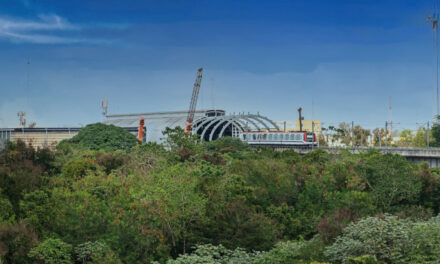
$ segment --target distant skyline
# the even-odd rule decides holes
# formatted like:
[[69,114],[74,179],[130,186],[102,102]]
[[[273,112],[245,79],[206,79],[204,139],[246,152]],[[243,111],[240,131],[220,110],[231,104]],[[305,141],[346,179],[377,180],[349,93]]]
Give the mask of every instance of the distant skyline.
[[137,0],[115,1],[0,0],[0,127],[18,127],[17,111],[26,111],[28,123],[36,122],[38,126],[77,126],[101,121],[101,99],[107,97],[109,104],[109,114],[182,110],[187,110],[197,69],[202,66],[205,70],[197,109],[212,108],[211,88],[213,84],[215,107],[230,112],[258,112],[276,121],[297,119],[297,107],[302,107],[305,119],[321,119],[324,127],[352,121],[366,128],[383,127],[389,118],[388,99],[392,95],[394,129],[415,128],[431,120],[435,112],[435,54],[432,28],[426,21],[426,16],[433,13],[433,1],[361,0],[335,0],[279,1],[243,0],[153,1]]

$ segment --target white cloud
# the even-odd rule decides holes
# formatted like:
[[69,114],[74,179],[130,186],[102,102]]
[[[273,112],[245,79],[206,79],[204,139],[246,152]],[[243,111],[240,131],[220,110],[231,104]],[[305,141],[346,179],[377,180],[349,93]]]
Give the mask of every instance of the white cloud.
[[57,15],[40,15],[37,20],[32,21],[30,20],[26,20],[6,18],[0,18],[0,38],[8,40],[12,42],[23,42],[45,44],[55,44],[70,43],[89,42],[85,39],[67,37],[54,35],[55,33],[80,30],[81,28],[68,22],[68,21]]

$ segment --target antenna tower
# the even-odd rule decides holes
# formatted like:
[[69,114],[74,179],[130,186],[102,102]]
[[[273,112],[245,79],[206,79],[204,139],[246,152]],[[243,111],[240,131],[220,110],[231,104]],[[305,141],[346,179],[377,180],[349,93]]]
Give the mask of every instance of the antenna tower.
[[102,101],[102,106],[101,104],[102,112],[103,116],[105,117],[107,116],[108,106],[108,101],[105,96]]
[[26,113],[23,111],[21,111],[17,113],[17,115],[19,118],[19,122],[21,127],[24,128],[26,125],[26,118],[25,120]]
[[436,116],[440,115],[439,114],[439,63],[438,32],[439,14],[438,9],[437,2],[438,1],[434,0],[434,11],[432,15],[428,15],[427,18],[427,23],[428,23],[432,24],[432,28],[434,35],[435,48],[436,56],[436,67],[435,65],[436,73],[435,71],[436,79]]

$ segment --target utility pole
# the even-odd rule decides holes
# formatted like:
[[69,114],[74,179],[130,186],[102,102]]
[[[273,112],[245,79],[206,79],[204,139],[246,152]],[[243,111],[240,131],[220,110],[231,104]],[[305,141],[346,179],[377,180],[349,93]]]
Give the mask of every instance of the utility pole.
[[[314,130],[315,124],[313,120],[312,121],[312,133],[314,136]],[[312,144],[312,151],[314,148],[314,141]]]
[[385,137],[385,146],[388,147],[388,123],[386,120],[385,125],[385,134],[386,132]]
[[354,148],[354,121],[352,121],[351,133],[352,141],[352,148]]
[[302,108],[300,108],[302,107],[298,108],[299,118],[300,132],[302,132],[302,126],[303,128],[302,121],[303,120],[302,113]]
[[378,133],[379,143],[379,147],[381,147],[381,136],[380,129],[378,129]]
[[429,132],[430,124],[428,120],[427,124],[426,139],[426,145],[429,149]]

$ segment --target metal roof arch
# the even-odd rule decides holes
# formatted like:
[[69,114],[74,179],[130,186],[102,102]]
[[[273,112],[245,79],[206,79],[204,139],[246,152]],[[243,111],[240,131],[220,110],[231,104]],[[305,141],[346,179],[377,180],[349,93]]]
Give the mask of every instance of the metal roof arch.
[[[209,137],[209,141],[211,141],[215,132],[221,124],[225,124],[223,123],[227,122],[227,124],[223,126],[221,132],[219,133],[219,137],[221,137],[223,135],[224,131],[229,124],[236,121],[236,117],[234,116],[230,116],[232,117],[226,118],[220,122],[216,124],[214,128],[212,130]],[[243,131],[242,127],[241,130]]]

